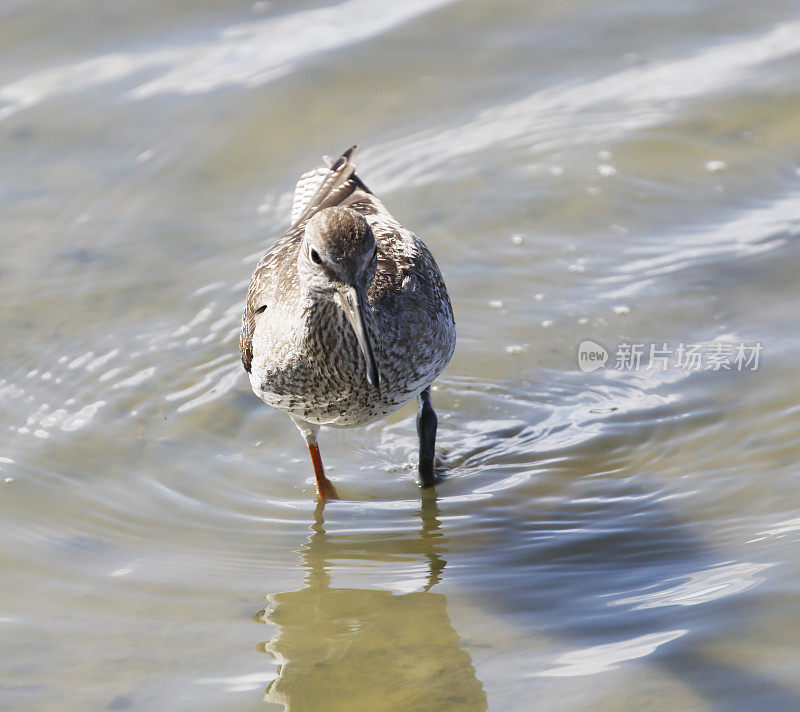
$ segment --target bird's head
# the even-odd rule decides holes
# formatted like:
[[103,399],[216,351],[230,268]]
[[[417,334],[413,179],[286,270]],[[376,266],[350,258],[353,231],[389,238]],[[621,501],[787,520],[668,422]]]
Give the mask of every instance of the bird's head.
[[365,315],[371,308],[366,296],[377,270],[377,245],[371,228],[363,215],[349,208],[336,206],[321,210],[308,220],[298,257],[298,274],[308,288],[313,291],[339,301],[354,332],[365,360],[367,379],[371,385],[379,387],[380,377],[373,351],[371,336],[365,322]]

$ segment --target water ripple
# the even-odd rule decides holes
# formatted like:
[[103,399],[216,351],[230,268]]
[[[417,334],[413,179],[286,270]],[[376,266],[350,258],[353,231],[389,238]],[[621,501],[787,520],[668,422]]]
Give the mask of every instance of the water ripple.
[[673,586],[644,594],[622,598],[608,603],[615,606],[620,605],[632,606],[636,609],[641,610],[666,606],[694,606],[744,592],[762,583],[765,579],[757,575],[775,564],[758,564],[746,562],[720,564],[709,569],[691,574],[688,578]]
[[348,0],[333,6],[302,11],[280,17],[233,26],[223,30],[215,40],[191,45],[183,44],[145,52],[108,54],[76,63],[39,72],[0,87],[1,120],[59,94],[76,92],[149,73],[158,75],[128,90],[127,98],[141,100],[165,93],[198,94],[233,85],[249,87],[260,86],[291,73],[301,63],[318,54],[356,43],[386,32],[407,21],[451,3],[456,0],[408,0],[401,4],[376,0]]
[[617,668],[620,663],[650,656],[661,646],[679,638],[690,631],[681,629],[648,634],[612,643],[603,644],[569,652],[562,655],[555,661],[557,666],[534,674],[537,677],[570,677],[599,674]]
[[[364,151],[362,159],[382,185],[393,188],[410,183],[420,185],[451,180],[464,174],[466,159],[476,153],[498,147],[516,151],[522,148],[535,152],[554,151],[578,144],[608,142],[670,119],[679,111],[679,103],[721,93],[741,83],[750,81],[751,73],[762,65],[794,54],[800,50],[800,21],[780,24],[758,35],[728,40],[683,59],[631,68],[593,81],[577,81],[539,91],[521,100],[484,110],[471,120],[456,126],[432,127],[413,135]],[[586,112],[594,112],[594,119],[587,123]]]

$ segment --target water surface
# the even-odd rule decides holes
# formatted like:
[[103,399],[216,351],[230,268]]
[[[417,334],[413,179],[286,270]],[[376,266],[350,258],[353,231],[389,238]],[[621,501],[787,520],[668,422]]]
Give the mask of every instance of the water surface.
[[[0,7],[0,143],[2,147],[0,299],[3,333],[0,493],[3,527],[0,587],[0,708],[12,710],[394,710],[791,711],[800,709],[800,616],[797,332],[800,207],[800,18],[795,2],[522,2],[345,0],[339,3],[45,3],[32,0]],[[261,252],[286,227],[292,184],[300,173],[356,141],[359,172],[398,217],[428,242],[447,279],[458,321],[459,349],[433,393],[446,481],[422,495],[414,483],[416,440],[413,405],[367,429],[322,433],[322,454],[343,500],[318,508],[305,447],[290,420],[254,399],[237,358],[238,321],[249,276]],[[616,368],[620,344],[712,350],[761,344],[759,368]],[[606,367],[585,374],[578,367],[578,345],[587,339],[611,351]]]

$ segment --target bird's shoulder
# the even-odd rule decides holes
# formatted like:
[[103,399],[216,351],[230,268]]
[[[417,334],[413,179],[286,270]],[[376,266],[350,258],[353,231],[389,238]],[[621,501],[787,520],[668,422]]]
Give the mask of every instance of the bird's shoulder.
[[441,299],[448,299],[443,279],[433,256],[423,241],[396,219],[376,195],[359,191],[344,204],[363,215],[370,224],[378,246],[378,269],[369,295],[373,301],[386,301],[411,289],[427,297],[426,301]]
[[413,271],[419,257],[421,243],[411,230],[406,228],[395,218],[375,195],[359,191],[344,205],[363,215],[370,225],[378,247],[378,270],[375,282],[385,282],[387,287],[391,282],[400,282]]

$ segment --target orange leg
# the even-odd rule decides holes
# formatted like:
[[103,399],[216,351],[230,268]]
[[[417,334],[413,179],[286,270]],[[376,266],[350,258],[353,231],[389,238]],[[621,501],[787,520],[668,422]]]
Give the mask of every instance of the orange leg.
[[332,482],[325,475],[318,444],[314,443],[308,443],[308,447],[310,453],[316,479],[317,489],[319,499],[323,501],[331,499],[337,499],[339,498]]

